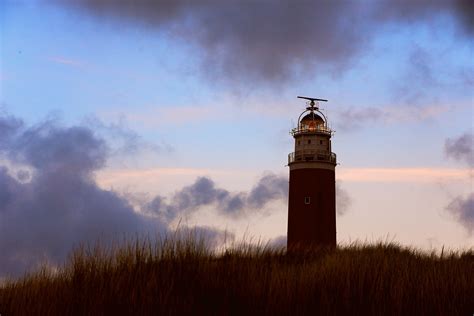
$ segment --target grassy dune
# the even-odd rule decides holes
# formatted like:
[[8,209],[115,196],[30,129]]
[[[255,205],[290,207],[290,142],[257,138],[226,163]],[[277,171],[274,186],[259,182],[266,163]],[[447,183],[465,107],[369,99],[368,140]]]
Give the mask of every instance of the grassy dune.
[[263,315],[474,315],[474,254],[473,250],[439,256],[401,247],[394,244],[354,245],[331,250],[320,249],[298,254],[286,254],[285,250],[261,246],[236,246],[218,254],[208,249],[204,240],[189,238],[184,240],[164,240],[157,244],[141,241],[130,243],[120,248],[93,247],[77,249],[63,267],[54,273],[44,270],[7,283],[0,290],[0,315],[175,315],[179,314],[200,315]]

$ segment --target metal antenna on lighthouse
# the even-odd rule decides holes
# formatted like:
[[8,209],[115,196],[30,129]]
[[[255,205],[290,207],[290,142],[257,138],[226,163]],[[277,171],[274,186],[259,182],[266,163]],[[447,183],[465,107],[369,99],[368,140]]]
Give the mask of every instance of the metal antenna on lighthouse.
[[297,98],[305,99],[310,101],[310,107],[306,109],[312,110],[316,109],[317,111],[319,108],[319,107],[315,105],[318,104],[314,101],[320,101],[325,102],[329,101],[325,99],[314,98],[302,96],[297,96]]

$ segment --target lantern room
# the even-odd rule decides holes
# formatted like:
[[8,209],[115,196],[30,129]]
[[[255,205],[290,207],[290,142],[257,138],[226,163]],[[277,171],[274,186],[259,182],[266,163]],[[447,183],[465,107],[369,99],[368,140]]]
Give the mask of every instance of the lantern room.
[[298,118],[298,124],[296,128],[292,129],[290,133],[292,134],[295,140],[295,151],[289,154],[288,160],[289,164],[301,161],[311,161],[328,162],[332,164],[336,164],[336,155],[331,150],[331,137],[333,133],[331,129],[328,126],[327,118],[319,109],[319,105],[317,101],[324,101],[326,100],[301,97],[309,100],[308,104],[309,106],[302,112]]
[[301,113],[298,119],[298,126],[291,131],[293,136],[303,133],[322,133],[331,135],[332,131],[329,129],[325,115],[320,111],[317,103],[312,100],[306,110]]

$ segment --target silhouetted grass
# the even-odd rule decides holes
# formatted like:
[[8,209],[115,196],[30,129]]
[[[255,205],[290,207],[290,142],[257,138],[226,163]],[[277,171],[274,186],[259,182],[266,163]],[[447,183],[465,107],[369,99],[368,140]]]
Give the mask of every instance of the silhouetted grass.
[[474,254],[472,250],[439,255],[426,253],[389,243],[380,243],[372,245],[350,245],[334,250],[318,249],[298,254],[286,254],[285,250],[263,246],[240,245],[218,252],[210,251],[203,239],[189,237],[174,240],[164,239],[157,243],[141,240],[126,243],[123,247],[82,247],[76,250],[65,265],[56,272],[41,271],[7,283],[0,289],[0,315],[228,315],[417,315],[472,315],[474,311]]

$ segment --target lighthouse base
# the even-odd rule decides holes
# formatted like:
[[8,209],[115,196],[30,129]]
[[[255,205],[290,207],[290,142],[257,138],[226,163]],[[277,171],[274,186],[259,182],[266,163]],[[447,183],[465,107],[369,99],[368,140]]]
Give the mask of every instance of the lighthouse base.
[[289,191],[288,226],[287,243],[288,251],[300,249],[303,250],[312,248],[327,247],[336,247],[336,214],[335,191],[335,171],[334,165],[329,165],[317,167],[320,164],[315,164],[316,169],[309,163],[300,164],[296,163],[290,165]]

